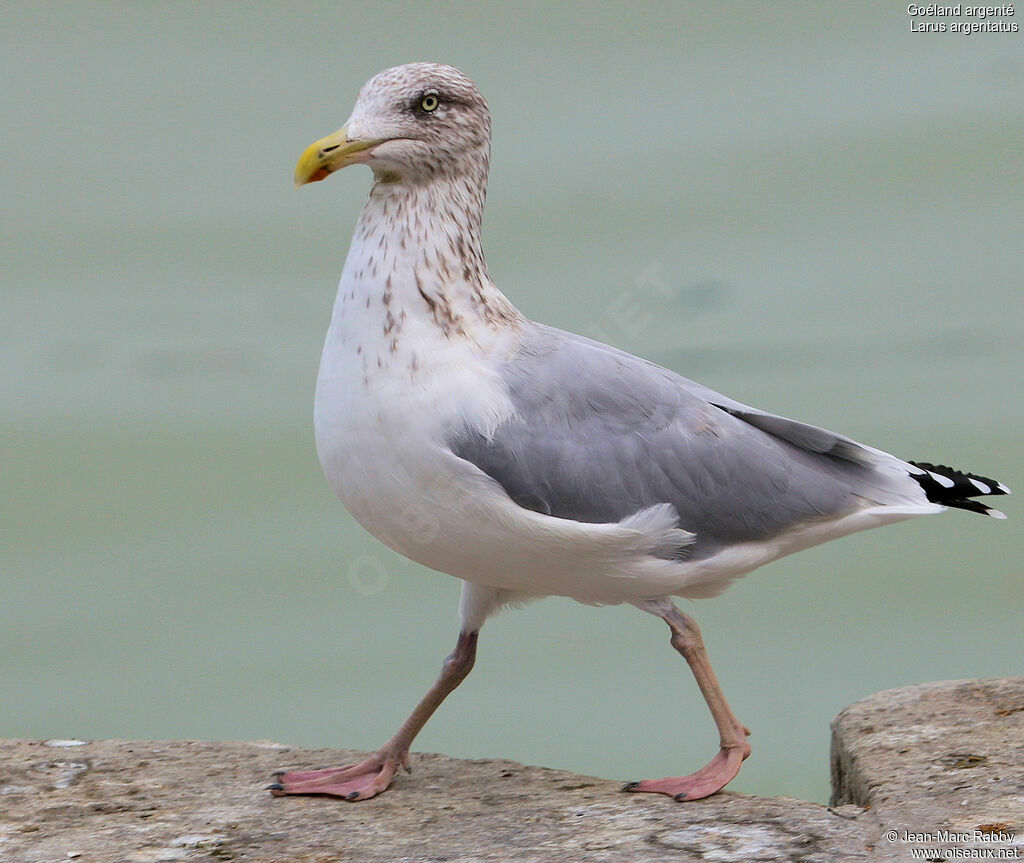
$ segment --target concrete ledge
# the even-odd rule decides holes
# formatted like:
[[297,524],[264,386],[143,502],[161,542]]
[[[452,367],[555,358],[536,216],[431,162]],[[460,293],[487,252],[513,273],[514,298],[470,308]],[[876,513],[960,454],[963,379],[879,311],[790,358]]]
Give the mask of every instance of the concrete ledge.
[[[919,847],[1016,849],[1016,857],[983,856],[975,859],[1024,859],[1024,677],[989,680],[972,680],[927,684],[881,692],[843,710],[832,725],[832,805],[868,806],[880,825],[883,845],[885,833],[894,831],[898,835],[928,833],[983,834],[979,841],[917,842]],[[909,844],[901,839],[889,844],[892,850],[904,849],[904,855],[892,859],[910,859]],[[951,854],[947,859],[972,859]]]
[[[974,847],[1005,854],[981,859],[1024,859],[1024,678],[932,684],[882,693],[845,709],[833,726],[834,805],[830,808],[786,798],[757,798],[727,792],[696,803],[680,804],[662,796],[620,794],[619,783],[500,760],[461,761],[438,755],[416,755],[414,773],[374,800],[353,804],[325,798],[272,798],[264,789],[276,769],[353,761],[363,753],[300,749],[274,743],[0,741],[0,862],[45,863],[70,860],[133,863],[182,860],[329,863],[337,861],[449,861],[455,863],[494,861],[806,861],[910,860],[916,847]],[[982,832],[981,842],[920,842],[902,835],[943,831]],[[895,842],[884,838],[887,830],[899,831]]]

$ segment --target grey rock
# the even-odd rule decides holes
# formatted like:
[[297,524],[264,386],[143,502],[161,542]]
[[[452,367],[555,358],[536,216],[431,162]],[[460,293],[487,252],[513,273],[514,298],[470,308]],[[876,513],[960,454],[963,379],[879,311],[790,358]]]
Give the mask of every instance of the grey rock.
[[[976,849],[994,852],[974,859],[1024,859],[1024,677],[987,680],[965,680],[925,684],[881,692],[844,709],[832,724],[832,809],[846,805],[868,807],[878,825],[878,835],[870,837],[877,859],[911,860],[909,848]],[[952,851],[944,859],[972,859]]]
[[373,800],[353,803],[327,798],[273,798],[265,789],[275,770],[343,763],[361,758],[364,752],[301,749],[267,742],[0,741],[0,859],[1,863],[227,861],[316,863],[406,861],[446,863],[656,861],[788,861],[804,863],[911,859],[912,841],[886,841],[885,831],[1006,830],[1007,841],[990,847],[1011,849],[1024,820],[1024,678],[933,684],[883,693],[847,708],[833,724],[835,794],[832,807],[784,798],[756,798],[726,791],[706,800],[681,804],[663,796],[620,793],[620,783],[501,760],[458,760],[431,754],[414,755],[414,773],[400,776],[390,790]]

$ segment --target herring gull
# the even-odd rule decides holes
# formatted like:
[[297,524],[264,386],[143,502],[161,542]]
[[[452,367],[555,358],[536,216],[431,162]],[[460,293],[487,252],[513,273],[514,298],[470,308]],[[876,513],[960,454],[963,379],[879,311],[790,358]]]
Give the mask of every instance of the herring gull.
[[631,782],[624,789],[694,800],[713,794],[731,781],[750,752],[747,728],[734,716],[715,677],[696,624],[670,597],[713,597],[739,576],[790,553],[860,530],[954,508],[1003,517],[974,497],[1009,493],[998,481],[933,464],[903,460],[838,434],[749,407],[643,359],[525,318],[488,277],[480,236],[489,160],[490,118],[485,100],[470,80],[450,66],[418,62],[386,70],[365,84],[343,129],[311,144],[296,164],[296,185],[317,181],[350,164],[369,165],[374,181],[347,255],[322,355],[314,401],[317,453],[330,486],[359,523],[382,542],[416,562],[463,580],[458,639],[438,678],[397,732],[379,751],[355,765],[277,774],[273,794],[321,794],[359,801],[388,789],[399,767],[408,767],[410,745],[429,717],[471,670],[484,620],[508,604],[556,594],[594,605],[626,602],[665,620],[707,703],[720,735],[720,750],[706,766],[687,776]]

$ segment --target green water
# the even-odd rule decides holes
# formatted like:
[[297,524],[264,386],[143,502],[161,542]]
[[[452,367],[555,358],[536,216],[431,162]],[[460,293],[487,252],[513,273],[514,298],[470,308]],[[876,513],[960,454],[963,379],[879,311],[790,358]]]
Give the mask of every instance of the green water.
[[[382,67],[419,58],[454,62],[480,83],[496,117],[486,238],[493,278],[528,315],[641,353],[745,401],[843,431],[906,457],[953,462],[1024,488],[1020,440],[1024,269],[1024,43],[1020,34],[912,34],[900,3],[593,6],[556,11],[540,5],[378,4],[7,4],[0,13],[2,253],[2,546],[0,550],[0,737],[269,738],[306,745],[377,747],[426,687],[456,635],[457,582],[404,561],[363,534],[326,490],[312,447],[312,385],[337,276],[369,177],[360,170],[293,192],[290,172],[302,147],[343,122],[359,85]],[[847,538],[762,569],[717,599],[692,605],[733,708],[753,730],[754,754],[733,787],[746,792],[826,798],[828,722],[843,705],[879,689],[927,680],[1022,674],[1024,594],[1020,505],[1010,499],[1004,524],[960,513]],[[423,731],[416,748],[472,757],[500,756],[627,780],[691,770],[712,754],[717,737],[697,692],[660,623],[629,608],[593,609],[550,599],[487,624],[475,673]]]

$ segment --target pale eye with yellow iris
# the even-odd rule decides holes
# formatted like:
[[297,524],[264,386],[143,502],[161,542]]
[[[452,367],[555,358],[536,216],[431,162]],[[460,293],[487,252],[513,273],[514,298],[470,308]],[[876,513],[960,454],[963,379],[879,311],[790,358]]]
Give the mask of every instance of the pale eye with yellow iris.
[[420,103],[420,108],[425,112],[434,112],[439,106],[439,100],[436,94],[429,93],[422,97]]

